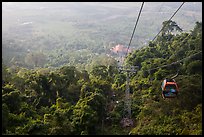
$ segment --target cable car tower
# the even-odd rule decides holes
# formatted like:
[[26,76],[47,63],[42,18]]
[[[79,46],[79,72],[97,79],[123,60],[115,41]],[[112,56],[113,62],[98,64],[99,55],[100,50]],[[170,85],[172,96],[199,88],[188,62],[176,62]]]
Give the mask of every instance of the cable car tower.
[[125,98],[125,109],[127,114],[125,115],[129,118],[131,118],[131,105],[130,90],[129,84],[130,82],[130,76],[132,73],[136,73],[136,72],[138,68],[138,66],[126,66],[122,67],[124,66],[119,66],[119,71],[125,72],[126,74],[126,83]]
[[124,105],[124,110],[123,119],[121,121],[121,125],[122,123],[123,127],[128,127],[133,126],[133,120],[131,118],[131,104],[130,89],[130,78],[131,74],[136,73],[138,68],[140,67],[136,66],[132,66],[128,65],[130,66],[126,65],[125,66],[121,65],[123,64],[123,57],[122,55],[120,61],[118,61],[118,68],[119,72],[124,72],[126,75],[126,88],[125,92]]

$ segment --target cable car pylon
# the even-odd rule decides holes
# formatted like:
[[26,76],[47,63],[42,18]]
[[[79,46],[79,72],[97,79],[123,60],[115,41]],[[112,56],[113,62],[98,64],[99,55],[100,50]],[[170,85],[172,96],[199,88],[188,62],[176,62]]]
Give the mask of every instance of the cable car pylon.
[[124,127],[128,127],[133,126],[133,120],[131,118],[131,104],[130,89],[130,76],[132,73],[136,73],[138,68],[140,67],[136,66],[120,66],[118,68],[120,73],[121,72],[125,72],[126,74],[126,88],[125,92],[124,107],[124,112],[123,119],[121,121],[122,126]]

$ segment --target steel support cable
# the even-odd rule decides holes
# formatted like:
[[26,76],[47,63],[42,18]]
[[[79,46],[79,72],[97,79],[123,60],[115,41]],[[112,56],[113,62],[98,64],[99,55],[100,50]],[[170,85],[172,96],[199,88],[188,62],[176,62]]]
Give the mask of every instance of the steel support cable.
[[[183,2],[179,7],[170,18],[168,21],[169,21],[173,18],[183,5],[185,2]],[[159,34],[165,27],[167,24],[165,24],[163,28],[162,26],[162,28],[159,32],[153,39],[152,41],[156,40],[155,39]]]
[[177,64],[188,58],[190,58],[200,53],[202,53],[202,51],[199,52],[192,55],[182,59],[171,63],[170,64],[166,64],[161,66],[149,69],[143,70],[140,71],[148,71],[161,68],[173,65],[173,64]]
[[190,58],[202,52],[202,51],[199,52],[192,55],[182,59],[171,63],[169,64],[164,65],[150,69],[144,70],[141,71],[149,71],[161,68],[173,65],[173,64],[177,64],[188,58]]
[[136,27],[139,20],[140,15],[144,4],[144,2],[143,2],[140,9],[136,22],[134,27],[132,35],[127,49],[126,55],[127,57],[128,52],[132,39],[133,38]]

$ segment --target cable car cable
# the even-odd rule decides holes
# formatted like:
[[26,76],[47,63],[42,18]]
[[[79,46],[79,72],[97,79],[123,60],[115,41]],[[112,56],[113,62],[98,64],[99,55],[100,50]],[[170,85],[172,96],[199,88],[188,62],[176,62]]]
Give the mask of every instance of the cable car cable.
[[135,27],[134,27],[132,35],[127,49],[126,56],[127,56],[130,45],[135,31],[137,24],[139,20],[140,15],[144,4],[144,2],[143,2],[140,9],[137,19],[135,25]]
[[196,55],[197,54],[201,53],[203,51],[201,51],[199,52],[187,57],[177,61],[173,62],[172,63],[161,66],[150,69],[144,70],[141,71],[148,71],[161,68],[173,65],[174,64],[175,64],[179,63],[188,58],[190,58]]
[[[169,21],[175,16],[178,11],[179,9],[180,11],[180,9],[183,5],[185,2],[183,2],[180,6],[174,13],[170,18],[168,21]],[[152,41],[156,40],[155,39],[159,34],[165,27],[167,24],[165,24],[163,28],[162,26],[162,28],[159,32],[153,39]]]

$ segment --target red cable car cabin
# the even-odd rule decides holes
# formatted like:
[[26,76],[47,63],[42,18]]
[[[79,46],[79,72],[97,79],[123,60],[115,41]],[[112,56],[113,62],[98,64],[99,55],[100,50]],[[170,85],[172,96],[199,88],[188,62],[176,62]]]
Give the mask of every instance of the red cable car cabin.
[[177,96],[178,92],[179,91],[178,86],[174,79],[165,79],[162,83],[162,87],[161,85],[162,90],[162,94],[163,98],[173,98]]

